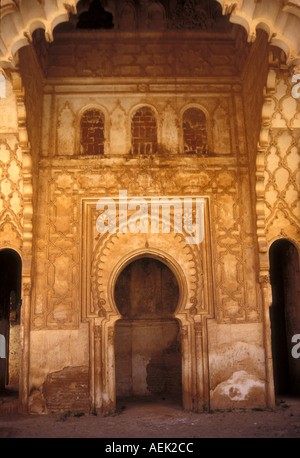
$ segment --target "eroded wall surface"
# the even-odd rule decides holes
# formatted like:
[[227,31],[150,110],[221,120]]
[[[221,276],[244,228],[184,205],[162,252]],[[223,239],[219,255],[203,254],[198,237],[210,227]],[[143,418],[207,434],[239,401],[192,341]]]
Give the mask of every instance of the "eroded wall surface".
[[[50,53],[43,98],[42,138],[38,168],[37,207],[35,231],[34,284],[31,307],[30,370],[31,409],[47,411],[55,407],[49,384],[57,384],[57,393],[69,392],[71,384],[74,396],[82,396],[81,389],[64,374],[78,371],[86,378],[96,351],[91,342],[91,326],[108,311],[101,304],[103,298],[84,273],[96,257],[106,256],[111,245],[96,230],[96,201],[102,197],[117,197],[120,190],[126,190],[129,198],[133,196],[207,196],[206,247],[198,256],[194,275],[207,294],[197,297],[193,310],[190,303],[184,305],[192,323],[191,334],[198,336],[198,329],[205,342],[202,358],[209,400],[214,408],[265,404],[264,346],[262,329],[260,292],[257,280],[257,261],[255,228],[250,183],[248,145],[245,127],[245,110],[243,81],[238,75],[240,62],[232,43],[219,42],[206,46],[206,65],[199,65],[201,44],[187,52],[179,51],[173,41],[145,45],[141,54],[141,45],[126,41],[112,49],[110,44],[86,47],[82,44],[68,44],[62,40]],[[144,106],[152,108],[157,124],[157,151],[152,154],[133,154],[131,121],[135,111]],[[104,155],[82,155],[80,122],[85,109],[100,109],[104,115]],[[202,154],[187,154],[184,149],[183,128],[183,113],[190,108],[202,109],[206,120],[207,150]],[[172,241],[163,233],[150,240],[156,250],[160,249],[170,253]],[[122,250],[147,249],[146,242],[131,233]],[[69,396],[61,396],[61,410],[73,407]],[[83,202],[91,202],[91,210],[83,211]],[[189,344],[187,352],[193,362],[193,346]],[[85,396],[89,397],[91,388],[85,382]],[[191,361],[189,370],[197,372]],[[109,277],[102,281],[106,289]]]
[[[116,348],[115,321],[121,317],[113,298],[112,279],[125,258],[127,262],[135,252],[165,257],[177,273],[181,292],[180,308],[174,314],[179,323],[182,354],[182,389],[185,406],[191,409],[265,406],[267,402],[266,346],[269,340],[264,320],[265,310],[259,281],[260,255],[256,237],[263,237],[268,246],[278,237],[291,238],[296,244],[299,237],[299,202],[297,198],[299,179],[299,101],[291,97],[290,74],[276,68],[267,82],[273,89],[262,96],[266,81],[268,44],[263,34],[251,49],[241,33],[233,40],[200,40],[191,33],[187,42],[178,41],[175,33],[164,40],[158,35],[151,43],[141,35],[139,42],[129,37],[119,43],[117,36],[102,37],[102,41],[88,41],[82,31],[79,39],[62,34],[52,45],[41,45],[36,55],[32,47],[21,48],[20,62],[25,98],[20,86],[8,84],[6,99],[1,99],[1,178],[0,237],[1,247],[11,247],[23,253],[25,278],[31,278],[31,288],[25,288],[27,313],[21,324],[23,354],[22,377],[23,391],[29,394],[29,411],[34,412],[108,410],[114,407],[116,393],[114,355]],[[198,246],[191,246],[175,234],[98,234],[96,203],[100,197],[117,198],[121,190],[126,191],[129,198],[205,196],[205,219],[204,242]],[[83,154],[81,123],[86,110],[101,110],[104,142],[100,155]],[[189,153],[184,121],[187,110],[201,110],[204,117],[205,147]],[[157,142],[153,142],[153,129],[149,135],[151,149],[136,150],[132,141],[141,135],[131,127],[133,118],[144,107],[151,110],[150,128],[154,122]],[[260,129],[261,106],[264,101],[269,109],[263,111],[263,152],[263,189],[256,185],[262,162],[257,163],[256,140]],[[33,262],[31,266],[32,205],[35,211],[33,222]],[[147,394],[147,387],[139,385],[137,390]],[[257,199],[264,209],[257,214]],[[29,148],[23,126],[27,128],[30,144]],[[123,327],[123,332],[134,336],[133,331]],[[263,69],[258,79],[257,68]],[[162,352],[167,343],[163,339]],[[268,125],[264,123],[267,111]]]

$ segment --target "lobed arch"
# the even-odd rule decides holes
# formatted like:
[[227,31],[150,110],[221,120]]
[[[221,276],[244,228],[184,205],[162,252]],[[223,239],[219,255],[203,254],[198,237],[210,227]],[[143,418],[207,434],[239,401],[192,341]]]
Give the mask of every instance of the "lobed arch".
[[161,250],[148,248],[149,249],[139,249],[124,256],[115,266],[111,274],[110,283],[109,281],[108,297],[113,309],[117,313],[119,313],[115,300],[114,291],[117,280],[122,271],[129,265],[135,261],[146,257],[148,258],[152,258],[166,265],[173,273],[177,281],[179,288],[179,298],[174,315],[175,318],[182,321],[182,318],[179,318],[184,309],[184,306],[188,298],[187,294],[187,283],[185,275],[179,263],[171,256]]
[[45,37],[48,42],[53,41],[53,30],[60,23],[69,21],[69,12],[75,12],[76,8],[77,0],[67,0],[66,2],[51,0],[42,3],[31,0],[23,1],[18,4],[17,10],[12,11],[12,9],[1,11],[1,33],[2,45],[0,48],[0,66],[3,68],[14,68],[16,65],[16,55],[18,50],[24,46],[29,45],[32,40],[32,35],[34,31],[40,28],[45,29]]
[[[300,6],[295,2],[279,2],[275,5],[273,0],[266,0],[262,3],[251,0],[217,0],[222,8],[223,15],[230,14],[230,21],[241,26],[246,30],[249,42],[254,41],[256,37],[256,30],[261,28],[268,32],[270,43],[285,51],[287,64],[293,66],[300,64],[300,37],[295,31],[299,30],[300,16]],[[47,0],[42,3],[31,0],[24,0],[16,6],[8,8],[4,5],[1,14],[1,31],[0,66],[4,68],[15,68],[15,55],[20,48],[29,44],[32,38],[32,34],[37,28],[44,27],[47,41],[53,41],[53,30],[58,24],[68,21],[70,12],[75,13],[77,6],[78,0],[67,0],[63,1]]]
[[[115,344],[116,324],[122,317],[117,308],[114,296],[114,289],[118,276],[126,266],[134,260],[145,257],[152,257],[165,264],[175,276],[180,294],[178,305],[173,317],[178,323],[182,348],[182,403],[185,409],[199,411],[209,407],[209,387],[207,350],[207,321],[214,316],[213,294],[211,289],[212,281],[212,272],[210,260],[211,249],[209,227],[209,203],[206,198],[204,237],[203,242],[197,245],[189,244],[185,237],[185,232],[177,233],[172,212],[170,231],[158,233],[150,231],[133,233],[123,230],[119,212],[116,212],[116,231],[98,233],[96,227],[92,233],[87,229],[96,223],[98,212],[95,200],[85,199],[82,202],[83,220],[92,223],[83,227],[82,261],[84,266],[81,272],[81,315],[82,321],[89,323],[90,353],[90,390],[91,408],[103,413],[113,411],[116,405],[115,360]],[[145,197],[149,216],[150,197]],[[133,214],[129,208],[128,218]],[[159,221],[164,221],[159,216]]]
[[272,0],[264,0],[264,2],[255,2],[252,0],[217,0],[221,6],[223,14],[230,14],[229,20],[233,23],[242,26],[246,31],[249,42],[253,42],[256,38],[256,33],[257,29],[262,29],[268,33],[270,44],[278,47],[283,50],[286,56],[286,61],[288,66],[295,66],[300,64],[300,37],[297,32],[300,26],[300,7],[298,2],[285,0],[282,2],[277,1],[276,3]]
[[[201,303],[204,311],[210,309],[209,304],[209,298],[204,299],[205,305],[199,298],[204,296],[203,273],[199,266],[203,254],[199,252],[195,245],[186,245],[183,234],[170,233],[164,234],[164,238],[169,247],[168,252],[161,248],[161,241],[159,236],[155,234],[138,233],[134,234],[128,233],[106,234],[100,238],[98,244],[96,245],[91,263],[91,291],[92,295],[90,301],[95,303],[94,312],[99,316],[107,313],[119,315],[113,297],[113,291],[116,278],[123,268],[138,257],[147,255],[154,257],[163,262],[172,270],[180,285],[181,285],[183,302],[181,302],[177,309],[177,313],[184,316],[194,310]],[[87,305],[90,310],[92,304]],[[185,265],[184,269],[179,266]],[[109,278],[108,283],[105,279]],[[197,302],[198,297],[199,304]]]
[[[173,248],[167,252],[162,248],[160,238],[150,234],[113,234],[100,241],[94,250],[91,275],[93,286],[94,303],[99,308],[94,310],[94,316],[88,313],[87,319],[90,323],[91,335],[91,353],[96,356],[91,359],[90,376],[91,396],[93,407],[103,413],[114,410],[116,405],[115,362],[115,354],[114,339],[116,322],[122,318],[115,301],[114,290],[117,279],[123,269],[134,261],[141,258],[150,257],[163,263],[171,270],[177,281],[179,289],[179,298],[177,307],[173,317],[179,323],[182,346],[182,399],[183,407],[188,410],[200,411],[209,406],[208,377],[207,359],[202,355],[207,353],[206,321],[210,316],[208,310],[199,313],[199,306],[195,306],[193,290],[198,277],[203,275],[197,269],[194,259],[191,259],[191,249],[183,241],[179,235],[165,234]],[[182,262],[183,258],[188,262]]]

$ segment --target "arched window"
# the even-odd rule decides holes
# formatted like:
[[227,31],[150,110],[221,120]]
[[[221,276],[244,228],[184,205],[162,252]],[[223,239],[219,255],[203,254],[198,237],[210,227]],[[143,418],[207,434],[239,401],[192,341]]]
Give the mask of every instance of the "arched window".
[[81,153],[85,155],[104,155],[104,120],[105,122],[104,114],[100,110],[96,109],[89,109],[84,112],[82,116],[80,125],[81,129],[81,141],[82,149]]
[[183,130],[184,152],[189,153],[203,154],[207,153],[207,136],[206,117],[203,111],[195,107],[191,107],[186,110],[183,115]]
[[142,107],[136,111],[132,118],[131,130],[132,138],[132,150],[133,154],[149,155],[157,153],[157,126],[155,114],[150,107]]

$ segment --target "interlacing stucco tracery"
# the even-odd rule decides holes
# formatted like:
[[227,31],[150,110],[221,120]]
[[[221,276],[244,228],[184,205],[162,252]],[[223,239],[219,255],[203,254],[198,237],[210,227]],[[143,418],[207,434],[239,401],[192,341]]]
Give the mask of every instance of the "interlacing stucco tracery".
[[264,171],[264,199],[265,233],[268,245],[278,238],[288,238],[298,245],[300,230],[299,185],[299,149],[300,121],[299,117],[300,109],[299,99],[292,97],[292,90],[293,86],[289,72],[285,66],[280,70],[275,62],[269,71],[269,83],[265,103],[268,108],[266,118],[268,125],[268,140],[263,152],[264,161],[263,165]]

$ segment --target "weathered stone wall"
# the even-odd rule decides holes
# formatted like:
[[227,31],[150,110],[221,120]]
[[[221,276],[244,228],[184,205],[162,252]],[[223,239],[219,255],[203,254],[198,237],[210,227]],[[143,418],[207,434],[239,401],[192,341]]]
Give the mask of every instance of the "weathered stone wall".
[[72,330],[62,329],[54,331],[48,330],[31,331],[30,352],[31,356],[30,373],[30,390],[29,407],[31,412],[36,413],[48,413],[52,411],[83,411],[88,412],[90,408],[89,401],[89,385],[87,379],[88,378],[89,356],[88,344],[89,340],[87,324],[82,324],[76,329]]
[[20,330],[20,325],[17,323],[10,323],[9,347],[9,384],[15,386],[19,386],[20,366],[21,353]]
[[[269,336],[265,319],[263,336],[262,316],[268,313],[267,307],[262,310],[258,272],[261,284],[267,284],[267,247],[278,238],[288,238],[298,245],[299,235],[299,101],[291,97],[290,76],[285,68],[274,61],[269,73],[262,119],[259,153],[256,159],[256,144],[259,128],[261,99],[266,73],[267,40],[261,34],[253,47],[245,42],[245,33],[234,26],[224,40],[221,28],[215,36],[207,32],[200,41],[196,32],[189,30],[189,11],[182,20],[174,14],[180,30],[166,31],[167,13],[161,5],[150,3],[139,18],[141,32],[133,33],[137,25],[133,9],[117,10],[117,29],[109,34],[95,33],[94,42],[87,43],[85,32],[79,33],[77,42],[68,33],[55,36],[54,43],[38,48],[44,74],[40,73],[37,61],[29,47],[21,54],[20,63],[25,89],[26,114],[23,88],[17,73],[8,71],[7,99],[0,99],[0,247],[11,247],[23,254],[23,316],[21,323],[23,372],[22,379],[23,398],[26,405],[28,389],[32,389],[30,406],[32,411],[58,408],[66,392],[64,408],[72,408],[72,388],[86,402],[89,390],[94,399],[101,399],[86,382],[86,373],[89,366],[90,382],[99,376],[100,354],[104,351],[99,342],[112,341],[113,319],[108,330],[99,326],[110,313],[95,285],[103,270],[93,270],[91,266],[100,267],[102,255],[111,268],[114,240],[97,237],[87,222],[95,225],[92,200],[101,196],[116,195],[120,189],[126,189],[129,195],[180,196],[205,195],[208,202],[205,248],[197,252],[185,246],[177,259],[186,259],[185,272],[193,271],[188,280],[188,292],[197,292],[187,299],[186,322],[181,315],[181,336],[185,348],[183,368],[190,367],[193,375],[203,368],[214,407],[264,404],[264,362]],[[235,8],[231,18],[246,27],[249,39],[256,28],[269,28],[271,41],[287,51],[287,61],[296,60],[297,38],[295,7],[287,4],[283,12],[277,4],[279,21],[268,17],[270,10],[258,2],[250,15],[245,15],[243,7]],[[33,30],[38,26],[40,13],[44,14],[47,37],[51,42],[54,24],[68,17],[65,8],[44,4],[26,12],[24,4],[13,14],[4,14],[3,54],[1,58],[9,67],[14,57],[12,47],[17,49],[31,33],[25,29],[25,17],[31,17]],[[157,120],[157,155],[131,155],[132,143],[131,119],[134,113],[143,106],[151,107]],[[85,109],[101,110],[104,115],[104,150],[101,158],[82,155],[80,124]],[[202,109],[207,122],[205,155],[186,155],[182,122],[188,109]],[[182,248],[178,240],[163,237],[150,239],[158,247],[174,254],[174,246]],[[32,226],[35,239],[34,265],[31,271]],[[254,175],[256,171],[256,225],[254,221]],[[71,381],[78,376],[82,382],[83,392]],[[15,40],[9,32],[15,19],[17,26]],[[112,402],[114,392],[103,393]],[[88,281],[85,272],[93,272],[92,280]],[[141,236],[145,250],[150,242]],[[124,241],[134,249],[134,243],[128,238]],[[260,248],[260,262],[258,266],[257,240]],[[55,402],[55,384],[60,388]],[[262,22],[256,22],[262,8]],[[186,348],[186,341],[198,343]],[[120,39],[120,31],[125,29],[124,39]],[[32,221],[32,205],[37,212]],[[79,341],[81,352],[74,351]],[[193,290],[191,278],[196,279]]]
[[0,177],[1,181],[0,194],[0,244],[1,248],[13,248],[19,251],[22,249],[23,241],[23,157],[22,150],[19,143],[18,120],[17,97],[13,90],[13,84],[12,80],[7,79],[6,84],[6,98],[0,98]]
[[174,397],[181,401],[182,393],[182,386],[181,379],[182,375],[181,366],[180,337],[178,325],[175,320],[140,320],[134,321],[122,320],[116,324],[115,344],[116,364],[116,393],[117,397],[124,398],[134,396],[140,396],[149,397],[155,395],[159,396]]
[[[59,69],[54,69],[54,47],[44,92],[43,138],[39,168],[39,203],[36,230],[35,282],[32,305],[32,353],[35,348],[43,349],[45,342],[38,339],[40,333],[48,332],[56,342],[65,333],[75,333],[84,314],[83,304],[101,313],[100,298],[93,296],[94,306],[86,302],[83,270],[89,266],[81,263],[82,242],[91,253],[89,263],[97,253],[93,252],[101,242],[95,228],[88,228],[87,221],[82,220],[82,201],[118,195],[119,190],[126,190],[129,196],[171,196],[200,195],[209,197],[208,217],[210,230],[207,242],[211,247],[213,273],[204,278],[213,289],[211,324],[208,328],[208,353],[205,353],[212,376],[209,382],[214,405],[252,405],[255,401],[261,406],[264,402],[264,369],[260,298],[256,275],[255,229],[252,215],[248,152],[244,118],[243,80],[234,75],[236,55],[229,44],[208,45],[213,47],[212,60],[218,46],[226,49],[229,56],[223,69],[208,83],[200,78],[174,82],[169,72],[162,70],[156,61],[158,53],[164,53],[172,64],[170,43],[160,44],[155,49],[145,48],[156,65],[160,79],[115,79],[121,75],[107,65],[102,64],[110,76],[99,81],[97,71],[81,73],[99,60],[102,51],[93,46],[93,60],[86,51],[84,60],[78,44],[77,54],[72,54],[74,75],[79,77],[71,82],[58,75],[71,76],[64,66],[66,45],[58,41],[55,63],[60,62]],[[132,118],[141,107],[150,107],[157,124],[157,150],[145,155],[132,150]],[[88,109],[100,109],[104,116],[104,155],[82,155],[80,132],[81,116]],[[201,109],[206,121],[206,136],[207,150],[202,154],[187,154],[184,148],[183,114],[190,108]],[[37,374],[36,355],[31,358],[31,388],[41,388],[48,375],[70,366],[72,352],[70,348],[57,367],[45,361],[44,372]],[[231,383],[236,376],[241,377],[246,390],[232,396],[219,387]],[[222,362],[231,369],[224,371],[219,370],[217,361],[220,350],[215,340],[216,336],[224,335],[224,328],[230,337],[222,346]],[[251,323],[255,340],[237,337],[233,329],[238,329],[241,336],[247,323]],[[189,51],[189,65],[181,67],[176,63],[174,68],[187,70],[194,61],[194,53]],[[133,62],[137,62],[138,54],[125,43],[119,49],[127,46]],[[90,353],[87,358],[77,362],[79,368],[89,363]],[[164,234],[159,234],[160,245],[164,247]],[[253,387],[261,393],[255,398],[252,394]],[[95,78],[88,80],[81,80],[83,74]],[[114,57],[111,62],[123,64]],[[88,224],[95,224],[95,220],[89,220]],[[170,246],[166,239],[165,250]],[[109,46],[104,53],[109,55]],[[153,144],[153,131],[150,140]],[[258,360],[262,363],[256,367]]]

